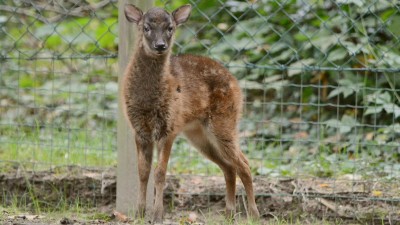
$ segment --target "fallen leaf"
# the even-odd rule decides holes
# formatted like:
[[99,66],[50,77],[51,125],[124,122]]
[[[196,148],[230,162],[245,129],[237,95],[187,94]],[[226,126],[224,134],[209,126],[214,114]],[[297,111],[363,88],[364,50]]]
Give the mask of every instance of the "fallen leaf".
[[360,181],[362,180],[362,176],[358,174],[345,174],[343,175],[339,177],[337,177],[341,180],[359,181]]
[[193,212],[190,212],[188,218],[188,222],[192,223],[196,222],[197,218],[197,214]]
[[65,225],[73,224],[74,222],[71,220],[65,217],[60,220],[60,224]]
[[352,151],[349,151],[348,155],[348,159],[353,160],[357,159],[356,158],[356,157]]
[[197,185],[201,183],[202,181],[200,177],[197,177],[193,178],[191,182],[195,185]]
[[318,187],[326,188],[330,187],[329,184],[323,183],[318,185],[320,186]]
[[341,141],[342,137],[340,134],[338,134],[331,136],[326,138],[326,139],[323,140],[324,143],[336,143]]
[[25,217],[27,220],[42,219],[44,218],[44,216],[34,215],[25,215]]
[[42,219],[44,218],[44,216],[34,215],[26,215],[22,214],[20,215],[8,216],[9,219],[16,219],[16,218],[25,220],[29,220]]
[[377,197],[383,196],[381,195],[384,194],[380,191],[372,191],[372,196]]
[[307,132],[303,131],[301,132],[299,132],[294,135],[295,139],[306,139],[310,136],[309,135]]
[[254,131],[244,131],[240,133],[240,137],[243,138],[248,138],[256,136],[257,133]]
[[128,222],[129,222],[129,217],[128,217],[125,215],[119,212],[115,211],[114,211],[113,215],[114,215],[116,219],[120,222],[125,222],[123,223]]
[[373,140],[374,136],[374,132],[370,132],[365,135],[365,140],[369,140],[367,141]]

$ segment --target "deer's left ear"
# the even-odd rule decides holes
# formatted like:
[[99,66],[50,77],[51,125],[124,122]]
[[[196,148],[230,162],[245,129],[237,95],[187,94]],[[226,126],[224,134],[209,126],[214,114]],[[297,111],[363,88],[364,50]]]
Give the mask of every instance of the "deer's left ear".
[[190,15],[192,7],[188,4],[180,7],[172,12],[172,15],[177,26],[178,26],[186,22],[188,19]]

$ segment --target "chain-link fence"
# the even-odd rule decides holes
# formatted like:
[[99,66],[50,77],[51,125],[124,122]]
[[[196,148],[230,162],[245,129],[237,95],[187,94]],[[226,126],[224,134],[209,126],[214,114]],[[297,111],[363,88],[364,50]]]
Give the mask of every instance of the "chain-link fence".
[[[400,49],[400,5],[397,1],[383,0],[333,0],[329,1],[309,0],[272,1],[268,0],[240,1],[186,1],[157,1],[156,5],[172,10],[185,3],[193,4],[193,11],[190,19],[177,33],[174,53],[190,53],[206,55],[223,63],[238,79],[245,95],[245,107],[240,128],[242,150],[249,157],[254,175],[260,208],[263,213],[285,210],[302,199],[301,211],[314,211],[345,218],[360,219],[380,219],[385,222],[399,220],[400,190],[399,184],[400,170]],[[117,0],[64,1],[46,0],[33,1],[21,0],[0,1],[0,107],[0,160],[2,172],[19,171],[21,167],[28,171],[51,170],[63,166],[75,165],[81,168],[110,168],[116,165],[117,58],[118,14]],[[207,180],[210,185],[220,185],[220,180],[213,179],[212,175],[222,175],[217,167],[203,158],[183,140],[179,139],[175,143],[169,166],[172,175],[202,175],[191,179],[191,184],[197,187]],[[214,189],[201,190],[183,185],[181,189],[169,189],[173,197],[177,193],[213,195]]]
[[63,165],[102,166],[115,164],[115,113],[116,109],[117,75],[114,66],[117,56],[117,44],[115,40],[118,35],[116,1],[100,1],[96,2],[76,1],[3,1],[0,6],[1,46],[1,106],[2,160],[28,163],[31,167],[47,169]]

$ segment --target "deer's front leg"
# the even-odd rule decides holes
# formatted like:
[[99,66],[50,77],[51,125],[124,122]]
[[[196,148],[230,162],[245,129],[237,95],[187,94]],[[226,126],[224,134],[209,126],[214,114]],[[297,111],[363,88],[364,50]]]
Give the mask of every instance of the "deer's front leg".
[[155,170],[155,190],[156,192],[154,208],[153,223],[162,223],[163,215],[163,189],[164,191],[166,173],[169,159],[172,145],[176,135],[171,135],[158,143],[158,161],[157,166]]
[[138,166],[139,178],[139,188],[137,210],[137,216],[143,218],[145,213],[146,207],[146,196],[147,186],[151,169],[152,160],[153,152],[153,145],[152,141],[147,141],[144,139],[136,136],[135,141],[136,139],[137,153]]

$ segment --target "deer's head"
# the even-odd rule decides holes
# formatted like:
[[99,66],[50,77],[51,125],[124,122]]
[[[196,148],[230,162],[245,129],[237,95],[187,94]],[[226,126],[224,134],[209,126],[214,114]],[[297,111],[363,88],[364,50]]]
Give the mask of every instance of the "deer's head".
[[143,13],[141,9],[131,4],[127,4],[125,7],[125,15],[127,20],[137,24],[140,36],[139,38],[142,38],[142,43],[145,50],[148,54],[155,55],[163,55],[167,53],[172,46],[174,33],[177,27],[187,21],[191,11],[191,5],[184,5],[175,10],[170,14],[165,10],[161,8],[152,8],[145,13]]

